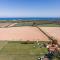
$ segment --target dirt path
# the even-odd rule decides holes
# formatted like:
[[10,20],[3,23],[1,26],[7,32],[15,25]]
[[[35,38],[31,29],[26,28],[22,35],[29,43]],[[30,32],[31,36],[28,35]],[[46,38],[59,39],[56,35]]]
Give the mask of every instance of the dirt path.
[[16,24],[18,23],[14,23],[10,25],[7,27],[11,27],[15,25]]

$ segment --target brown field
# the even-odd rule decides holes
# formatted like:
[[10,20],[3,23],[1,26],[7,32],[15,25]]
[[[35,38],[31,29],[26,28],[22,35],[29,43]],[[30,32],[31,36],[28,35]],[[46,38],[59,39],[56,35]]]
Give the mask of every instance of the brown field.
[[11,27],[15,25],[16,24],[18,23],[0,23],[0,28],[9,27]]
[[0,23],[0,27],[7,27],[13,23]]
[[33,41],[37,41],[35,40],[44,41],[48,41],[49,40],[38,28],[29,26],[23,26],[21,27],[16,27],[4,28],[0,28],[0,42],[2,40],[3,41],[7,40],[8,41],[28,41],[26,40]]
[[60,27],[40,27],[45,33],[52,37],[56,39],[60,42]]

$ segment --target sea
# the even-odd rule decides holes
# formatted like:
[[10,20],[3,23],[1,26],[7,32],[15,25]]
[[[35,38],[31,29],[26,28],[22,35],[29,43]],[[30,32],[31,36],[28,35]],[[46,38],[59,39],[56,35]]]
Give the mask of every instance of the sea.
[[24,17],[20,18],[22,17],[16,18],[18,17],[13,17],[11,18],[0,18],[0,20],[47,20],[51,21],[58,20],[60,21],[60,18],[47,18],[35,17]]

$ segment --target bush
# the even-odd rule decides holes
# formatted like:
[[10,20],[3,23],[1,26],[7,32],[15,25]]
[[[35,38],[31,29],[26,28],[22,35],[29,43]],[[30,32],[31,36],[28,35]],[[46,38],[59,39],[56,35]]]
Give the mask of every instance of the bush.
[[36,41],[32,41],[26,40],[28,41],[21,41],[21,44],[34,44],[35,42]]

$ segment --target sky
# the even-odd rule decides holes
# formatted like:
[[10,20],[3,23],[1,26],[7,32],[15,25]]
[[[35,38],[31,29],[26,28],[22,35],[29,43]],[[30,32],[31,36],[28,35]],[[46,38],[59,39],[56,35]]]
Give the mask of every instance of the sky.
[[60,17],[60,0],[0,0],[0,17]]

